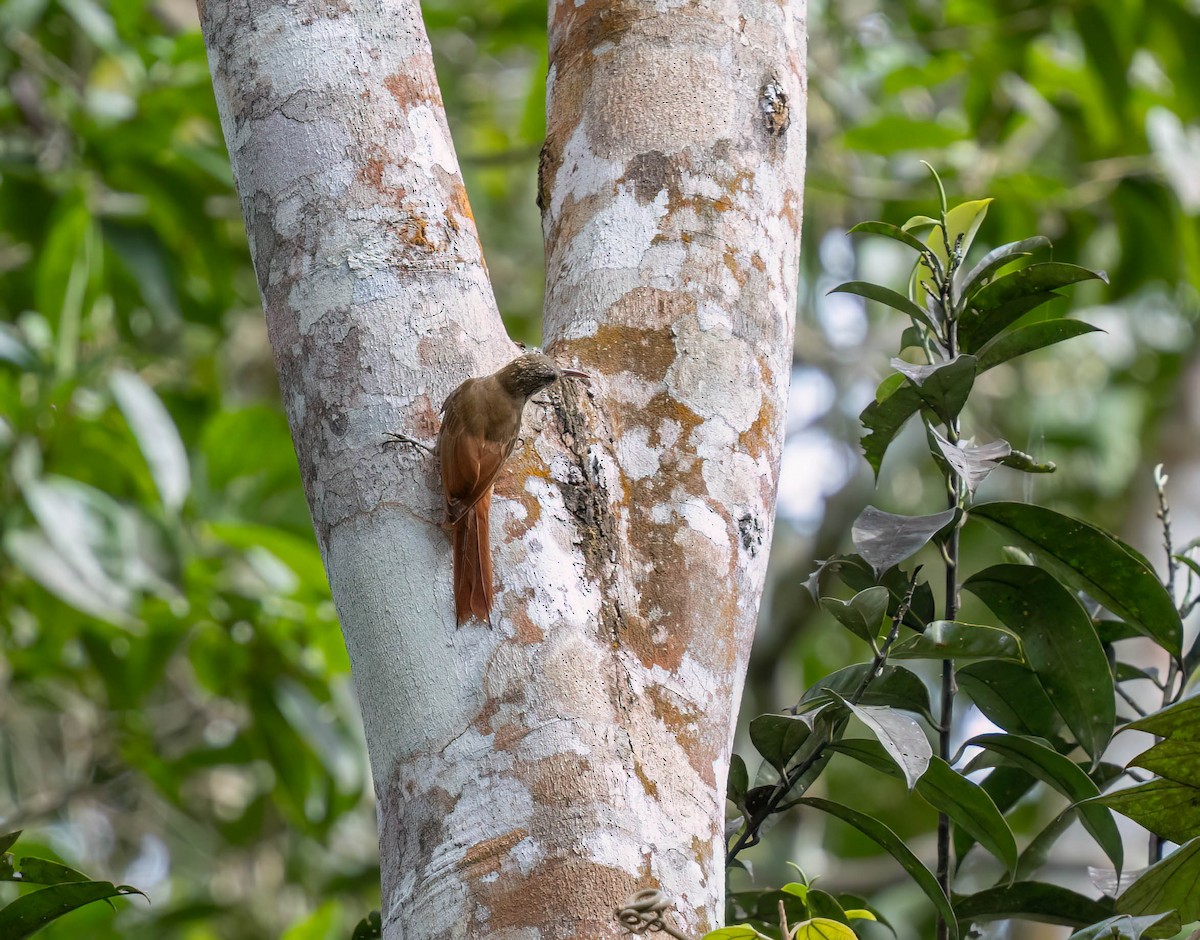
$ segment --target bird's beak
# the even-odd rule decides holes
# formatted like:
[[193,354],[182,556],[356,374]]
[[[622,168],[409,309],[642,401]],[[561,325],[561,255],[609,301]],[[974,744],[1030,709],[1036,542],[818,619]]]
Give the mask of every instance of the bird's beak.
[[561,376],[564,377],[579,378],[590,381],[591,377],[589,374],[581,371],[568,369],[561,369]]

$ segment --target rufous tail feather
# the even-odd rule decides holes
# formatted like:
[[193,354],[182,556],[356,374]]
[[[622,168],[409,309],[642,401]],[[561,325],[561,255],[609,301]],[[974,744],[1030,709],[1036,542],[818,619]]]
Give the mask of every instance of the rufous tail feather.
[[454,589],[457,622],[461,625],[473,616],[491,625],[490,616],[493,598],[489,519],[491,493],[489,492],[465,513],[454,526],[453,541]]

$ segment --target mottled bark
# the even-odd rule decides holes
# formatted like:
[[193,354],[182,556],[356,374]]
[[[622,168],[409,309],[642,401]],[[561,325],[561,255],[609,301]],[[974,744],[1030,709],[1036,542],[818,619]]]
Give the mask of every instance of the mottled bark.
[[548,254],[546,330],[550,353],[595,375],[591,389],[560,387],[526,415],[526,443],[502,474],[491,513],[498,598],[493,628],[454,625],[447,536],[428,522],[441,516],[436,467],[424,454],[384,448],[388,429],[432,440],[444,396],[466,376],[488,372],[516,354],[496,312],[446,124],[417,3],[349,0],[342,3],[209,0],[201,18],[300,465],[359,691],[379,808],[386,938],[600,938],[620,935],[611,910],[637,887],[659,886],[675,900],[678,923],[697,934],[718,924],[723,893],[723,791],[735,710],[761,591],[772,524],[790,359],[804,151],[803,3],[735,2],[694,5],[566,2],[552,6],[549,130],[539,186]]

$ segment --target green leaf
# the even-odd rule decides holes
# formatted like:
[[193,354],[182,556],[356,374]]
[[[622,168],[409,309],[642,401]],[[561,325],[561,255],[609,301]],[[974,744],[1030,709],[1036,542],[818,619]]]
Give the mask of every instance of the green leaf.
[[1039,235],[1000,246],[987,253],[963,278],[961,283],[960,294],[964,299],[971,297],[984,285],[984,281],[1001,268],[1023,257],[1027,257],[1040,248],[1049,248],[1051,243],[1046,237]]
[[959,323],[959,336],[961,347],[966,352],[975,351],[1022,316],[1042,304],[1059,296],[1055,290],[1084,280],[1095,279],[1107,280],[1103,275],[1080,266],[1058,262],[1045,262],[1033,264],[999,278],[979,290],[969,301]]
[[1164,914],[1153,914],[1135,918],[1127,914],[1111,917],[1073,933],[1067,940],[1137,940],[1173,937],[1182,929],[1182,921],[1176,911]]
[[925,365],[915,365],[898,358],[890,359],[890,365],[908,379],[923,404],[931,410],[945,423],[952,423],[961,412],[969,396],[977,371],[977,361],[973,356],[961,355],[948,362]]
[[1006,731],[1016,734],[1049,738],[1054,736],[1061,726],[1061,719],[1034,673],[1023,665],[1002,661],[990,661],[967,665],[957,670],[956,678],[960,687],[990,721]]
[[1137,730],[1162,737],[1190,741],[1200,741],[1200,696],[1191,696],[1167,708],[1154,713],[1128,725],[1126,730]]
[[1027,665],[1036,673],[1041,685],[1082,748],[1092,757],[1093,765],[1100,759],[1112,735],[1116,717],[1115,699],[1108,659],[1087,614],[1076,598],[1045,570],[1023,565],[995,565],[969,578],[962,586],[985,603],[1004,625],[1020,637]]
[[1182,844],[1200,835],[1200,788],[1168,780],[1158,779],[1102,796],[1095,800],[1130,818],[1148,830],[1172,842]]
[[870,221],[860,223],[849,229],[849,234],[866,234],[881,235],[903,243],[913,248],[923,255],[928,251],[926,245],[919,239],[906,230],[892,224],[879,221]]
[[749,734],[753,744],[763,758],[782,773],[791,759],[805,742],[811,733],[811,728],[804,718],[799,717],[767,714],[759,716],[749,723]]
[[[922,400],[916,388],[910,384],[897,372],[880,384],[880,395],[888,385],[889,394],[868,404],[859,415],[860,421],[868,433],[859,441],[865,456],[877,479],[887,449],[905,423],[921,409]],[[898,378],[902,384],[897,387],[889,385],[889,379]]]
[[970,515],[988,522],[1035,553],[1039,562],[1071,587],[1085,592],[1144,635],[1153,639],[1173,655],[1179,656],[1182,644],[1182,625],[1173,601],[1152,570],[1121,543],[1101,530],[1084,522],[1038,506],[1009,502],[994,502],[972,507]]
[[1159,914],[1165,911],[1177,910],[1184,924],[1200,919],[1200,892],[1196,889],[1200,881],[1200,839],[1195,839],[1179,847],[1169,856],[1150,867],[1119,896],[1116,903],[1116,912],[1137,915]]
[[8,852],[6,851],[13,846],[22,834],[23,830],[18,830],[3,834],[0,834],[0,853]]
[[[888,617],[894,619],[907,592],[910,576],[898,567],[892,567],[877,577],[870,565],[857,554],[844,554],[834,556],[821,562],[805,583],[814,599],[822,594],[826,575],[833,574],[848,587],[856,591],[862,591],[879,583],[889,590]],[[918,631],[923,630],[926,623],[934,618],[935,606],[932,591],[928,582],[919,580],[903,623]]]
[[21,896],[0,910],[0,936],[7,940],[23,940],[58,918],[94,901],[136,894],[145,896],[140,890],[129,886],[117,886],[107,882],[86,881],[53,885]]
[[819,917],[797,924],[793,940],[858,940],[857,935],[849,926],[828,918]]
[[748,925],[735,925],[716,929],[705,934],[701,940],[761,940],[771,940]]
[[932,748],[924,732],[915,720],[902,713],[889,708],[854,705],[838,696],[839,700],[851,711],[874,736],[902,773],[909,791],[914,788],[918,779],[927,771],[932,754]]
[[958,773],[939,757],[934,757],[917,785],[917,793],[935,808],[949,816],[955,825],[965,830],[1004,865],[1007,871],[1013,872],[1017,862],[1017,848],[1012,831],[989,794],[978,785]]
[[[922,680],[907,668],[886,664],[871,682],[858,703],[867,706],[883,706],[913,711],[933,723],[928,689]],[[871,668],[871,663],[862,663],[840,669],[816,683],[806,691],[797,706],[797,711],[804,711],[832,699],[831,692],[847,697],[856,691]]]
[[[1096,784],[1081,768],[1068,758],[1032,740],[1009,734],[983,734],[970,739],[964,746],[977,746],[988,750],[1053,787],[1074,803],[1083,825],[1097,842],[1119,872],[1123,864],[1123,847],[1119,832],[1109,810],[1095,803],[1083,803],[1101,794]],[[972,772],[977,766],[978,758],[968,765],[967,772]]]
[[853,826],[887,851],[899,862],[931,901],[948,926],[952,937],[957,940],[959,932],[954,910],[932,873],[925,867],[893,830],[872,817],[833,801],[810,797],[801,797],[795,802],[808,805],[837,817]]
[[174,514],[181,508],[190,488],[190,472],[187,453],[171,416],[158,397],[140,377],[131,372],[116,370],[110,376],[109,383],[114,397],[136,439],[146,461],[164,507]]
[[988,342],[979,350],[977,370],[980,374],[1014,358],[1087,333],[1101,331],[1096,327],[1081,321],[1060,318],[1034,323],[997,336]]
[[948,266],[944,242],[948,241],[951,249],[955,250],[958,239],[962,237],[961,245],[957,246],[963,259],[967,255],[979,228],[986,216],[992,197],[962,203],[949,210],[946,214],[946,230],[949,238],[943,239],[941,224],[935,224],[927,238],[927,243],[942,263],[944,267]]
[[857,593],[849,602],[830,597],[822,597],[819,604],[845,627],[874,647],[875,642],[887,611],[889,592],[886,587],[879,585]]
[[894,659],[952,659],[958,662],[999,659],[1023,662],[1021,643],[1016,635],[1002,628],[954,621],[935,621],[927,626],[925,632],[894,645],[889,656]]
[[1145,768],[1159,776],[1186,785],[1200,788],[1200,740],[1190,740],[1184,736],[1172,736],[1158,743],[1132,760],[1128,766]]
[[931,515],[913,517],[893,514],[868,506],[861,512],[852,525],[851,536],[856,549],[877,575],[915,554],[938,532],[954,521],[957,511],[952,509]]
[[928,312],[903,295],[889,288],[866,281],[850,281],[839,285],[828,292],[831,293],[848,293],[858,295],[893,308],[935,331],[937,327]]
[[748,771],[744,760],[739,754],[732,754],[727,780],[727,798],[740,808],[744,808],[744,798],[749,785]]
[[91,880],[88,876],[77,870],[55,861],[34,857],[24,856],[19,863],[0,874],[0,880],[14,881],[27,884],[52,885],[66,883],[87,882]]
[[955,908],[959,915],[961,925],[965,926],[974,920],[982,922],[1014,918],[1075,927],[1087,926],[1113,914],[1112,902],[1108,899],[1096,901],[1065,888],[1040,882],[1017,882],[1010,886],[995,887],[971,895],[954,897]]
[[356,925],[351,940],[377,940],[382,937],[381,911],[372,911]]

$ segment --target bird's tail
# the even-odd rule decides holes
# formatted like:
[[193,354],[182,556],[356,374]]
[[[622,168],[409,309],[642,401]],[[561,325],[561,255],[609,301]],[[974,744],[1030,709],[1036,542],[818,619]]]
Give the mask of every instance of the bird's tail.
[[457,622],[461,625],[474,616],[491,625],[490,614],[493,604],[492,571],[490,552],[489,517],[491,494],[489,491],[454,524],[453,545],[454,589]]

